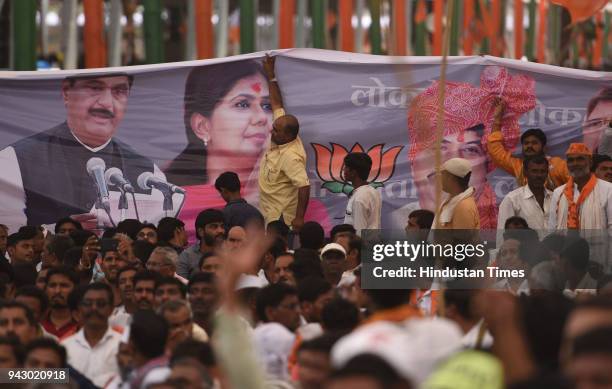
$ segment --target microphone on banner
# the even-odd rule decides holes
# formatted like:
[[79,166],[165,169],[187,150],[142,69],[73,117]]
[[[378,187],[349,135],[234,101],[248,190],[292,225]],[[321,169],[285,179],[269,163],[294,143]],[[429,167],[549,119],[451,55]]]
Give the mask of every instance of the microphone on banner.
[[155,188],[159,190],[164,193],[173,193],[186,194],[186,191],[182,188],[178,186],[171,184],[160,178],[155,176],[150,172],[143,172],[138,176],[137,183],[139,187],[143,190],[149,190]]
[[125,192],[130,193],[134,193],[134,188],[124,176],[121,170],[115,167],[112,167],[105,171],[104,177],[107,185],[111,185],[115,186]]
[[104,161],[100,158],[96,157],[91,157],[88,161],[86,165],[86,169],[88,173],[93,180],[96,186],[100,203],[105,210],[110,211],[110,201],[108,189],[105,179],[104,175],[106,166]]

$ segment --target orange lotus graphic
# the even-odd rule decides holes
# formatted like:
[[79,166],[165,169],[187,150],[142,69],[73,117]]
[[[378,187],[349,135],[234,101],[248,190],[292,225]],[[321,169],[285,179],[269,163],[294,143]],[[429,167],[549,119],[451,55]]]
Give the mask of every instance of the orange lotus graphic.
[[[317,174],[323,182],[322,187],[333,193],[344,193],[349,195],[354,189],[350,183],[346,182],[342,174],[344,161],[345,156],[350,152],[365,152],[363,147],[359,143],[355,143],[349,152],[344,146],[334,143],[330,143],[331,149],[321,144],[311,143],[315,151],[316,161],[316,168]],[[403,146],[395,146],[383,152],[384,144],[378,144],[371,147],[367,152],[372,160],[372,168],[367,181],[375,188],[380,187],[393,176],[395,168],[396,160]]]

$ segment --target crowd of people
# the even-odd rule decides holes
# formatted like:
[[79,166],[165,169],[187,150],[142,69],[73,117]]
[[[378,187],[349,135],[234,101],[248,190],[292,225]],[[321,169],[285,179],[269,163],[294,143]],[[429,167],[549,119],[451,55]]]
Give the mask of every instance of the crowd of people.
[[[228,170],[219,174],[213,185],[226,204],[220,209],[202,204],[191,227],[178,218],[166,217],[154,225],[130,218],[102,231],[89,230],[68,215],[56,221],[52,228],[32,224],[13,231],[0,224],[0,368],[68,368],[69,387],[150,389],[207,388],[349,388],[379,389],[612,388],[612,278],[609,274],[609,234],[612,230],[612,157],[593,153],[585,143],[570,144],[564,159],[545,155],[546,135],[536,128],[522,133],[522,157],[516,157],[504,148],[501,121],[505,107],[501,98],[496,103],[493,130],[486,140],[492,163],[516,177],[518,187],[500,202],[497,225],[503,236],[488,263],[506,270],[525,270],[527,275],[517,279],[496,279],[489,290],[466,289],[430,280],[417,289],[362,289],[363,231],[381,229],[382,203],[380,192],[367,182],[373,160],[365,153],[349,152],[343,160],[343,177],[354,189],[347,202],[345,219],[327,234],[319,222],[303,220],[309,204],[310,189],[298,118],[285,113],[275,75],[273,58],[266,58],[264,65],[273,113],[272,142],[259,167],[259,207],[242,198],[240,174]],[[441,189],[447,194],[438,210],[413,210],[406,221],[406,232],[428,237],[430,231],[481,230],[481,219],[471,180],[473,164],[464,158],[450,158],[440,166]],[[187,231],[193,227],[197,241],[190,246]],[[605,234],[603,241],[589,234],[592,230]]]

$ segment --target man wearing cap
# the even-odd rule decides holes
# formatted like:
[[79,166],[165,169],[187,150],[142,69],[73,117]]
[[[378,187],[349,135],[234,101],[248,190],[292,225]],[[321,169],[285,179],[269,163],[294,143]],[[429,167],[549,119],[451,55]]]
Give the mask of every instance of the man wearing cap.
[[334,286],[338,285],[346,268],[346,252],[343,246],[337,243],[329,243],[321,249],[320,259],[321,257],[324,278],[331,284]]
[[[527,185],[527,179],[523,166],[523,162],[521,158],[513,157],[511,153],[504,146],[504,138],[502,130],[502,119],[504,115],[505,103],[499,98],[495,107],[495,113],[492,131],[487,138],[487,151],[493,163],[498,167],[515,177],[518,185],[521,187]],[[531,157],[538,155],[545,155],[544,150],[547,140],[545,133],[540,129],[535,128],[526,130],[521,136],[522,152],[524,158]],[[547,157],[549,164],[548,178],[545,185],[551,190],[565,183],[569,178],[569,172],[565,161],[558,157]]]
[[[125,73],[109,73],[105,74],[86,74],[67,77],[62,82],[61,91],[67,114],[66,121],[50,129],[22,139],[0,151],[0,164],[3,170],[0,185],[3,189],[0,193],[0,219],[13,228],[26,224],[30,225],[53,224],[62,217],[71,216],[91,228],[98,224],[98,217],[101,224],[109,224],[108,216],[94,209],[97,198],[97,189],[86,168],[87,162],[94,157],[100,158],[108,168],[113,167],[119,168],[134,187],[140,208],[140,216],[149,220],[159,219],[155,214],[162,215],[162,193],[153,193],[149,190],[142,190],[136,186],[138,176],[144,172],[151,172],[160,178],[165,178],[157,166],[149,159],[140,155],[127,145],[113,137],[124,116],[133,80],[132,76]],[[117,223],[119,215],[118,207],[119,191],[110,186],[111,214]],[[136,217],[131,203],[128,217]]]
[[476,230],[480,228],[480,219],[474,195],[475,189],[469,186],[469,182],[471,177],[471,164],[468,160],[461,158],[453,158],[446,161],[442,166],[442,190],[449,194],[449,198],[442,204],[435,218],[433,225],[433,229],[449,229]]
[[567,184],[561,186],[554,191],[551,202],[551,208],[548,226],[550,230],[564,230],[568,229],[585,230],[605,230],[612,231],[612,184],[598,178],[591,172],[592,158],[592,151],[583,143],[572,143],[566,152],[568,168],[571,176]]

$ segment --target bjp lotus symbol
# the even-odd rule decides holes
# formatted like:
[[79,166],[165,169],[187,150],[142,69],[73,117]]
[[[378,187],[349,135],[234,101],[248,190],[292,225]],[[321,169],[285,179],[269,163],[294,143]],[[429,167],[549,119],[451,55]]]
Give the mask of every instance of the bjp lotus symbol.
[[[354,189],[350,183],[346,182],[343,176],[344,157],[350,152],[365,152],[363,147],[359,143],[355,143],[350,151],[341,145],[335,143],[331,143],[331,149],[320,144],[312,143],[316,157],[316,168],[318,176],[323,182],[322,187],[333,193],[344,193],[349,195]],[[394,172],[396,160],[403,146],[394,146],[383,153],[383,148],[384,144],[377,144],[369,149],[367,153],[372,160],[372,166],[368,181],[373,188],[383,187],[384,182],[388,181]]]

